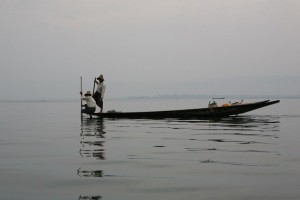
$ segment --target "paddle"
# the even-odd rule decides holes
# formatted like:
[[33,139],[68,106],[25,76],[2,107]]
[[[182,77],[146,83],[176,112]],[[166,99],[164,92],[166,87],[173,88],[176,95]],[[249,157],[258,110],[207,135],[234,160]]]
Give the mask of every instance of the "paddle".
[[95,90],[95,85],[96,77],[94,80],[93,91],[93,95]]
[[[80,78],[80,87],[81,97],[82,95],[82,75]],[[81,101],[81,105],[80,109],[81,113],[81,119],[83,115],[82,110],[82,98]]]

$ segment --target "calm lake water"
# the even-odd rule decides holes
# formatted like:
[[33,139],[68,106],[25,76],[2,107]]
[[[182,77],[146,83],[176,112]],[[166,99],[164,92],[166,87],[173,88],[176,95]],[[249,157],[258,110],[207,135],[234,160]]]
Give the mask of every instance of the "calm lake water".
[[[139,119],[132,120],[126,119],[105,120],[84,118],[80,120],[80,102],[0,102],[0,199],[29,200],[75,200],[92,199],[115,200],[142,200],[165,199],[180,200],[184,199],[195,200],[220,200],[261,199],[265,200],[300,199],[300,137],[299,133],[300,115],[300,99],[283,99],[281,103],[235,117],[216,120],[179,120],[175,119],[153,120]],[[105,100],[105,110],[137,111],[142,110],[162,110],[186,108],[206,107],[209,100]],[[251,103],[256,100],[244,100]]]

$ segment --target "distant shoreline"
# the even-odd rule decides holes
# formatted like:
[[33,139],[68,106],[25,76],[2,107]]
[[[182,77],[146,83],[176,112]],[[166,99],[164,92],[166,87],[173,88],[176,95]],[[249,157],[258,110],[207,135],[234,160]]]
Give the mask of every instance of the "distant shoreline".
[[[146,100],[165,99],[206,99],[219,98],[231,100],[232,99],[300,99],[300,95],[179,95],[176,94],[172,95],[164,95],[144,96],[135,96],[111,98],[106,98],[106,100]],[[69,98],[65,99],[41,99],[43,100],[37,99],[26,99],[20,100],[22,99],[15,100],[17,99],[5,100],[0,100],[0,102],[78,102],[80,98]]]
[[166,95],[146,96],[131,96],[126,99],[210,99],[214,98],[233,99],[300,99],[300,95],[178,95],[174,94],[176,95]]

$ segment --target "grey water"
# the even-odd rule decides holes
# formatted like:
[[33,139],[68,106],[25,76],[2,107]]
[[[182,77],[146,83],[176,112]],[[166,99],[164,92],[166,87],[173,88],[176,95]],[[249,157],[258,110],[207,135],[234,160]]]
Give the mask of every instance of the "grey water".
[[[211,120],[195,119],[191,120],[169,119],[154,120],[144,119],[93,119],[80,117],[80,102],[0,102],[0,199],[62,200],[101,199],[105,200],[164,199],[180,200],[184,199],[195,200],[203,199],[207,200],[228,199],[232,200],[249,199],[300,199],[300,137],[299,133],[300,115],[300,99],[283,99],[280,103],[235,117]],[[206,107],[209,100],[167,99],[169,100],[106,100],[104,110],[137,111]],[[243,100],[250,102],[255,100]]]

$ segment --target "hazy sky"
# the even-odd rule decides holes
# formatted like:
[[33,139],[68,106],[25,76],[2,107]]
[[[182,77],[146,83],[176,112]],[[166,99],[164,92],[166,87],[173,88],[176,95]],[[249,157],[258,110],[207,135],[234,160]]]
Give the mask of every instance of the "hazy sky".
[[106,97],[121,97],[146,95],[175,94],[300,94],[300,0],[146,0],[0,0],[0,84],[1,100],[10,99],[35,99],[76,98],[80,89],[80,75],[84,78],[83,86],[85,90],[92,90],[94,77],[104,74],[107,86]]

